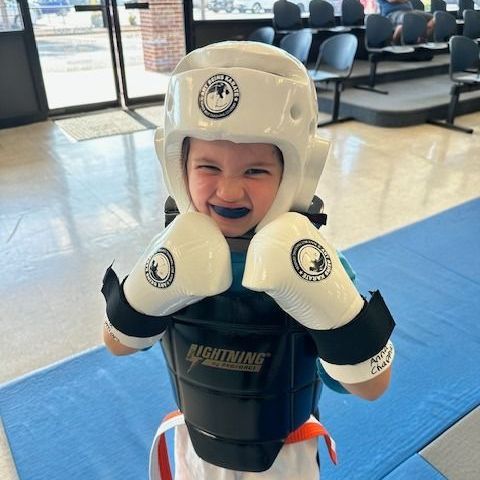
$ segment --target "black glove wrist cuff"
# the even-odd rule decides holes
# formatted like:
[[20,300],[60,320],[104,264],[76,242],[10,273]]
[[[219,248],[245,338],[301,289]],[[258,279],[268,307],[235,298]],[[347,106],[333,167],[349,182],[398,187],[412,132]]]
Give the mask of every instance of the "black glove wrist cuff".
[[168,316],[164,317],[149,316],[141,313],[132,308],[128,303],[124,295],[123,288],[123,282],[121,286],[118,277],[110,265],[106,271],[103,281],[103,285],[101,291],[105,298],[107,304],[106,309],[107,316],[111,324],[119,331],[128,336],[143,338],[147,338],[152,337],[161,333],[166,330],[167,324]]
[[369,302],[366,301],[361,311],[352,321],[341,327],[329,330],[318,330],[308,329],[317,347],[319,357],[329,363],[340,365],[355,365],[372,357],[382,350],[387,343],[395,326],[395,322],[378,289],[373,293]]

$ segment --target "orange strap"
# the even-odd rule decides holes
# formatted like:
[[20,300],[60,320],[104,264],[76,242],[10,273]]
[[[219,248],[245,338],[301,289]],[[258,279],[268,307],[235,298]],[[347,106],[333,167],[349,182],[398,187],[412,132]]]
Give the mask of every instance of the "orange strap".
[[312,417],[296,430],[290,433],[286,439],[286,444],[299,442],[313,438],[323,436],[325,441],[330,458],[333,463],[337,465],[338,461],[335,442],[326,429],[316,418]]
[[[331,461],[336,465],[337,461],[336,445],[335,442],[323,425],[316,419],[312,416],[310,419],[293,432],[289,434],[285,441],[286,444],[296,443],[317,437],[323,436],[328,450]],[[166,430],[172,427],[180,424],[184,414],[177,410],[165,416],[159,429],[160,433],[157,449],[157,459],[159,467],[159,480],[172,480],[172,476],[171,472],[165,435]],[[168,421],[173,419],[178,420],[170,426],[162,427]],[[150,478],[150,480],[158,480],[156,479]]]

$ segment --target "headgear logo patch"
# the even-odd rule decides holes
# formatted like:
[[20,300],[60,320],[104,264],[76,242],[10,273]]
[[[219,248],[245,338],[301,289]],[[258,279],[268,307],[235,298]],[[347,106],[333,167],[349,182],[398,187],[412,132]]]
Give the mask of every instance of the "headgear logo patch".
[[332,268],[332,262],[330,256],[324,248],[315,241],[308,239],[298,241],[293,247],[291,254],[292,263],[297,274],[302,278],[308,281],[319,281],[325,279],[330,275]]
[[158,288],[166,288],[170,286],[174,279],[175,273],[175,266],[173,257],[169,251],[165,248],[161,248],[148,258],[145,267],[145,275],[149,283]]
[[217,119],[223,118],[231,114],[238,105],[240,94],[238,86],[234,79],[230,76],[225,74],[216,74],[208,79],[203,85],[200,91],[198,99],[199,107],[204,115],[210,118]]

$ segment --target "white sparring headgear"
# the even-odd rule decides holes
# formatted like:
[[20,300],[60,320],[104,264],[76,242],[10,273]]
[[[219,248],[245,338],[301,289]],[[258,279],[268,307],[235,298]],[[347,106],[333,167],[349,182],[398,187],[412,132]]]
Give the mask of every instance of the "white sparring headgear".
[[165,99],[165,113],[164,128],[157,130],[155,137],[156,152],[161,162],[164,176],[170,195],[174,198],[181,213],[193,208],[186,185],[181,157],[182,144],[185,137],[192,137],[204,140],[227,140],[238,143],[266,143],[276,145],[283,153],[284,165],[282,180],[276,197],[270,209],[258,226],[257,230],[288,210],[306,211],[310,204],[329,151],[329,142],[316,136],[318,111],[316,89],[303,64],[288,53],[276,47],[256,42],[219,42],[193,51],[183,58],[172,73]]

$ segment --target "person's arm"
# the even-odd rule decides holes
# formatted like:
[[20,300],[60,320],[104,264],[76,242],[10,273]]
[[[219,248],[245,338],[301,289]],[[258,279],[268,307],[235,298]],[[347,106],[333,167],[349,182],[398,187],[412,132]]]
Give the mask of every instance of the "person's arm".
[[106,326],[104,322],[103,331],[103,340],[104,344],[109,351],[114,355],[120,356],[124,355],[128,355],[136,352],[139,350],[134,348],[128,347],[122,344]]
[[317,370],[322,381],[322,383],[330,389],[341,394],[353,394],[363,399],[372,401],[380,398],[387,389],[390,382],[391,371],[390,366],[383,372],[375,378],[363,382],[352,384],[335,380],[327,374],[320,361],[317,361]]
[[391,367],[389,367],[379,375],[367,381],[359,383],[351,384],[340,382],[343,387],[352,394],[364,399],[372,401],[380,398],[387,389],[389,385],[391,376]]
[[[389,386],[391,373],[390,366],[388,369],[378,376],[365,382],[353,384],[338,382],[347,392],[367,400],[375,400],[382,396]],[[352,267],[342,252],[337,251],[340,260],[345,270],[352,281],[356,286],[356,274]],[[326,384],[326,378],[330,378],[328,375],[320,364],[319,368],[321,372],[322,379]]]

